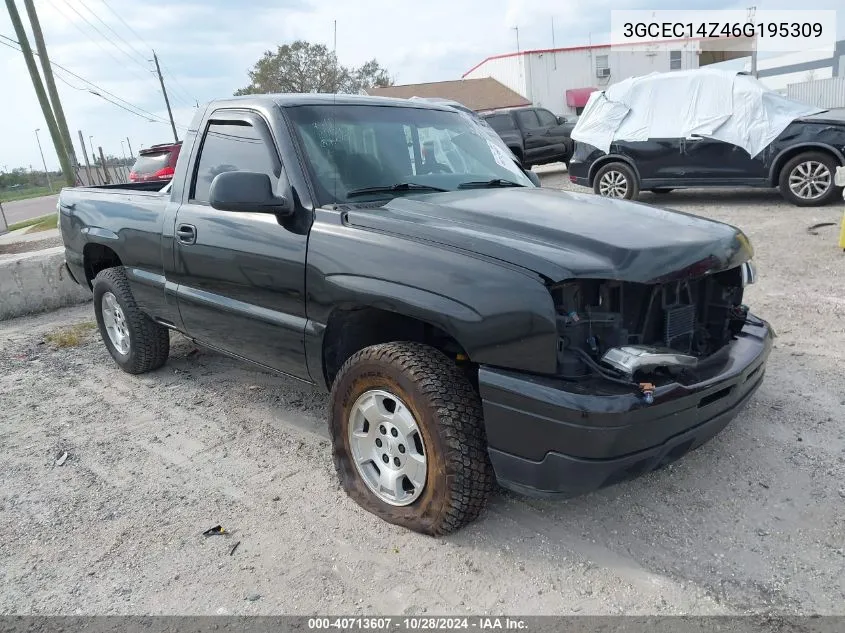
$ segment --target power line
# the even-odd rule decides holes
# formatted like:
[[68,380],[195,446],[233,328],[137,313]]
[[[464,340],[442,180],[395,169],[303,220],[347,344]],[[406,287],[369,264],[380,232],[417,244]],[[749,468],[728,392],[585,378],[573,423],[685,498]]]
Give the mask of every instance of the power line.
[[[150,62],[147,58],[131,44],[127,41],[108,24],[93,10],[86,4],[84,0],[78,0],[82,6],[98,20],[104,26],[122,41],[135,51],[145,62]],[[125,55],[137,64],[146,72],[152,73],[152,70],[144,64],[140,62],[131,54],[118,45],[118,44],[104,35],[101,31],[97,30],[101,34],[113,45]],[[65,3],[69,5],[76,13],[85,19],[79,12],[71,6],[69,0],[65,0]],[[194,105],[189,97],[185,102],[191,107]],[[96,29],[96,27],[86,20],[91,27]]]
[[118,38],[139,55],[141,59],[148,61],[145,55],[132,44],[125,39],[107,23],[92,9],[86,4],[84,0],[79,0],[80,3],[101,23]]
[[[153,48],[143,37],[125,21],[121,15],[110,6],[106,0],[99,0],[135,37],[147,47],[151,49]],[[186,97],[195,104],[199,101],[188,91],[168,68],[159,60],[162,67],[167,75],[169,75],[179,86]]]
[[[155,122],[169,125],[169,121],[160,116],[150,112],[123,99],[87,79],[84,78],[56,62],[51,60],[51,66],[95,88],[97,92],[87,88],[82,88],[72,85],[63,76],[57,75],[66,85],[77,90],[86,91],[138,116],[149,120],[151,117]],[[18,41],[0,34],[0,38],[12,43],[12,44],[0,41],[0,44],[18,52],[22,50],[12,45],[19,45]],[[125,107],[105,97],[100,93],[104,93],[136,110],[136,112]],[[187,130],[186,126],[177,125],[180,129]]]
[[[88,39],[92,41],[119,65],[126,70],[132,71],[135,77],[141,77],[132,66],[127,68],[125,63],[112,54],[109,49],[102,45],[100,41],[90,36],[76,21],[71,18],[52,0],[47,0],[47,2],[63,15],[67,19]],[[93,25],[72,6],[68,5],[76,14],[106,40],[113,44],[113,42],[100,31],[97,27]],[[117,47],[122,53],[127,54],[123,50]],[[140,78],[143,80],[147,78],[142,77]]]
[[[187,101],[191,107],[195,107],[199,100],[192,96],[190,94],[172,72],[159,60],[164,73],[170,77],[178,87],[179,91],[175,93],[178,98],[180,93],[187,98]],[[171,89],[173,85],[171,84]]]

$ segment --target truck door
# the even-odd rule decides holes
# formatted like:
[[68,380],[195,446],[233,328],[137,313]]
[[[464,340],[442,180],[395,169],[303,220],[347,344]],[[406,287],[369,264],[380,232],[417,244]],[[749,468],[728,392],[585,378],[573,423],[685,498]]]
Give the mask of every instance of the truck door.
[[309,379],[304,354],[305,304],[304,287],[307,235],[288,230],[274,214],[222,211],[214,209],[208,204],[211,181],[220,172],[238,170],[267,173],[274,184],[278,184],[281,175],[274,172],[273,153],[278,153],[266,122],[256,113],[232,110],[219,110],[210,116],[199,140],[194,166],[175,224],[175,256],[173,281],[177,284],[176,292],[184,329],[188,335],[207,345],[301,378]]
[[524,141],[524,162],[531,163],[541,160],[549,155],[550,149],[545,130],[541,125],[536,111],[532,109],[518,110],[515,113],[518,124],[522,131]]

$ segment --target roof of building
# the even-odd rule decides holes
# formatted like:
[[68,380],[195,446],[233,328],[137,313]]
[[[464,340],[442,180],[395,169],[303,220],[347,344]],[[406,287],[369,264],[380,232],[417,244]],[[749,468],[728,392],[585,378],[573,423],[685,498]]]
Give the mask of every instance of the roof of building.
[[[615,45],[609,44],[597,44],[595,45],[584,45],[580,46],[525,50],[488,56],[468,70],[461,76],[464,78],[471,73],[489,61],[506,58],[523,56],[565,52],[584,51],[610,48]],[[706,38],[688,38],[670,39],[651,41],[642,41],[632,42],[625,45],[626,47],[641,46],[666,45],[677,43],[684,43],[699,42]],[[711,38],[722,40],[728,39],[737,41],[750,39],[749,38],[738,38]]]
[[408,99],[412,97],[437,97],[456,101],[475,111],[530,105],[530,101],[524,97],[493,78],[478,78],[384,87],[368,89],[368,93],[375,96],[396,97]]

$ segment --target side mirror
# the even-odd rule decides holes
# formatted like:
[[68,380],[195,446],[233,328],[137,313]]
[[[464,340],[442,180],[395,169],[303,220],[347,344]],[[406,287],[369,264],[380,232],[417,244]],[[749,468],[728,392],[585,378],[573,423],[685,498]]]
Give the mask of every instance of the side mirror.
[[541,182],[538,175],[530,169],[524,169],[527,176],[536,187],[541,187]]
[[279,215],[290,215],[293,211],[293,206],[288,198],[274,195],[271,179],[267,174],[243,171],[232,171],[219,174],[213,179],[209,194],[209,202],[212,208],[225,211],[271,213]]
[[562,125],[567,123],[567,119],[566,118],[562,116],[558,116],[557,119],[558,124]]

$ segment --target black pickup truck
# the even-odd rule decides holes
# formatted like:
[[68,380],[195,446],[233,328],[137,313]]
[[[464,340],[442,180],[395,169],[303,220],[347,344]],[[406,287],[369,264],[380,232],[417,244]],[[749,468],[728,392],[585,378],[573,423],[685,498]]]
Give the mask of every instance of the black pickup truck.
[[[753,281],[752,248],[742,231],[728,225],[635,203],[541,189],[488,133],[455,111],[435,104],[359,96],[271,95],[217,100],[197,112],[185,139],[168,192],[155,191],[153,183],[62,189],[59,204],[67,267],[74,279],[93,290],[93,305],[103,342],[119,367],[133,374],[159,369],[168,358],[171,329],[198,343],[331,391],[330,428],[335,466],[345,491],[365,508],[388,521],[437,536],[477,518],[496,480],[512,490],[539,495],[578,495],[658,468],[706,442],[734,418],[761,383],[772,338],[770,327],[742,305],[744,287]],[[421,147],[432,139],[443,152],[424,159]]]
[[574,152],[574,142],[570,137],[572,127],[565,118],[557,116],[545,108],[519,107],[479,113],[483,119],[494,129],[511,151],[527,170],[533,166],[557,162],[568,163]]

